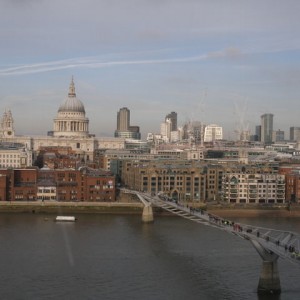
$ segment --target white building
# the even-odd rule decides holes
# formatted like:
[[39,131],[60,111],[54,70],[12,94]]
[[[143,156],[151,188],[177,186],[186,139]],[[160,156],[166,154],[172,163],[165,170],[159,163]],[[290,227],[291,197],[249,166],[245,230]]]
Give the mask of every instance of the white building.
[[223,200],[232,203],[254,203],[258,204],[267,203],[285,203],[285,175],[273,174],[255,174],[235,173],[231,173],[225,175],[223,179],[222,189],[224,194],[223,195]]
[[222,127],[219,126],[215,124],[212,124],[205,127],[204,138],[204,142],[212,142],[218,140],[222,140],[223,138],[223,131]]
[[24,146],[19,144],[5,143],[4,144],[0,144],[0,168],[24,168],[30,166],[32,166],[32,151],[28,149],[24,148]]
[[172,122],[170,118],[166,118],[165,122],[161,123],[161,128],[160,132],[163,137],[163,138],[165,141],[166,142],[170,142],[171,140],[172,123]]
[[86,119],[85,113],[85,109],[83,103],[76,97],[75,88],[74,82],[72,78],[69,90],[68,96],[59,108],[58,111],[57,116],[54,120],[54,126],[53,137],[89,137],[89,121],[87,117]]

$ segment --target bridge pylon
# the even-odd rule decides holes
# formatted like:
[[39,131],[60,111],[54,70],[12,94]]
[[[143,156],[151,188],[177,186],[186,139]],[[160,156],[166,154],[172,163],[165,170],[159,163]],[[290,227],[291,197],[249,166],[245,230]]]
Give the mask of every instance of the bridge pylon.
[[145,223],[152,223],[154,221],[153,210],[153,209],[150,202],[148,201],[143,197],[139,194],[137,192],[136,196],[137,195],[139,199],[143,204],[144,206],[142,216],[142,222]]
[[142,218],[142,222],[145,223],[152,223],[154,220],[153,213],[153,209],[151,205],[145,205],[143,209]]
[[250,239],[251,242],[261,257],[263,261],[261,272],[260,276],[257,290],[258,294],[270,294],[277,295],[281,293],[280,276],[279,278],[278,266],[277,262],[279,257],[278,255],[272,252],[267,250],[256,240]]

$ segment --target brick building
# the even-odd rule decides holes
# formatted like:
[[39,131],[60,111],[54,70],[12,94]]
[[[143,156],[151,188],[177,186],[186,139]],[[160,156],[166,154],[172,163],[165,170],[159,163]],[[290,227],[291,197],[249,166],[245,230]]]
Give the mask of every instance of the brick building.
[[284,165],[280,166],[279,171],[279,173],[285,175],[286,181],[286,186],[285,191],[286,197],[286,201],[290,202],[299,203],[300,201],[300,165],[298,164],[287,164],[289,165]]
[[122,171],[122,180],[125,186],[135,190],[148,192],[154,194],[161,192],[175,199],[190,201],[199,201],[203,202],[206,201],[206,176],[204,173],[204,167],[200,163],[184,161],[161,161],[158,160],[154,161],[124,161]]
[[84,167],[77,170],[71,169],[56,169],[44,168],[40,169],[36,168],[26,169],[0,169],[0,201],[75,201],[115,201],[116,197],[115,186],[115,177],[108,171],[95,170],[87,167]]

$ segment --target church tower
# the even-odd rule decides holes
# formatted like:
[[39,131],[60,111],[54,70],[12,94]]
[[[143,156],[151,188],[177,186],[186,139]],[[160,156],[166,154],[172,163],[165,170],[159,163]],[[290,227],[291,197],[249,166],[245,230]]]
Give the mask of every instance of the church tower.
[[11,111],[10,110],[6,111],[5,109],[1,122],[1,127],[0,136],[4,138],[7,138],[14,137],[15,134],[14,129],[14,122]]

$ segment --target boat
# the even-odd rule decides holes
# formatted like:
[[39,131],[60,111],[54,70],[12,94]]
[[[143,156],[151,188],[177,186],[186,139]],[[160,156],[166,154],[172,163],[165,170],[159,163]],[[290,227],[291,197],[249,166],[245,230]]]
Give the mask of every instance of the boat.
[[76,221],[76,218],[73,216],[56,216],[55,221],[63,221],[72,222]]

